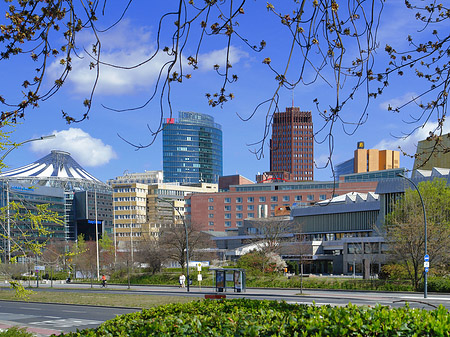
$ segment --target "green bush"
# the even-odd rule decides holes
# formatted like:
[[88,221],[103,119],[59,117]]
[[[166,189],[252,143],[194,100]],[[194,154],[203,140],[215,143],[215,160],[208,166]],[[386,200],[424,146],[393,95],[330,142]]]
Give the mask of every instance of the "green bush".
[[[431,292],[433,292],[450,293],[450,279],[446,278],[442,278],[430,277],[427,282],[427,290]],[[419,287],[419,290],[422,291],[424,290],[424,285],[423,280]]]
[[378,305],[373,308],[355,306],[350,304],[344,307],[287,304],[283,302],[241,299],[237,300],[209,301],[210,300],[162,306],[118,317],[104,323],[95,329],[91,329],[60,335],[73,337],[78,336],[183,336],[445,336],[450,330],[450,316],[443,306],[433,311],[405,308],[392,308]]
[[407,270],[405,266],[398,264],[388,264],[390,265],[386,265],[382,266],[381,271],[379,274],[380,279],[401,280],[405,280],[409,279],[409,275]]
[[0,337],[34,337],[35,335],[26,331],[26,328],[25,328],[12,327],[5,330],[1,331],[0,332]]

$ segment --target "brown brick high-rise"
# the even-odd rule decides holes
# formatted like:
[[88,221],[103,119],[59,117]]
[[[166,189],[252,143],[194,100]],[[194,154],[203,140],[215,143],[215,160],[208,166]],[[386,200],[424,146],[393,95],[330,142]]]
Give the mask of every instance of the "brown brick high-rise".
[[290,172],[291,180],[298,181],[313,180],[314,176],[314,160],[313,127],[311,111],[302,111],[297,107],[288,107],[285,112],[275,113],[273,117],[272,134],[272,138],[270,142],[270,171],[275,177],[277,172]]

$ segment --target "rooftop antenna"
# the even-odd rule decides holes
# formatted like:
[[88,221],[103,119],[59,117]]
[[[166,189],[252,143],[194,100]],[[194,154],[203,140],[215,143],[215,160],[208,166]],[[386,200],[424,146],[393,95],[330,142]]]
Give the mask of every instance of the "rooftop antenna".
[[292,108],[294,108],[294,90],[292,90]]

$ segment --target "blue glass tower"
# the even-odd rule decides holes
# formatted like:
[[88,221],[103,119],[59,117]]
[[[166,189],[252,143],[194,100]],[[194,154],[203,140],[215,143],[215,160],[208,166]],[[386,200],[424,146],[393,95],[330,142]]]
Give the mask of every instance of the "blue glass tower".
[[218,183],[223,170],[222,132],[220,124],[214,123],[214,118],[208,115],[192,112],[179,112],[178,122],[173,119],[167,119],[163,126],[163,168],[164,182],[178,182],[184,184],[189,184],[202,182],[209,183]]

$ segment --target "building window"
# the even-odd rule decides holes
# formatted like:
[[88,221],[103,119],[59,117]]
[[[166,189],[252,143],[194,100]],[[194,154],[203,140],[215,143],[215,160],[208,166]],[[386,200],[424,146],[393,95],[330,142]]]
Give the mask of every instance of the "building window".
[[362,245],[357,243],[349,243],[347,246],[347,250],[348,254],[361,254],[362,252]]
[[236,205],[236,211],[242,211],[243,208],[242,205]]
[[231,227],[231,221],[225,221],[225,227]]
[[243,217],[242,213],[237,213],[236,216],[237,219],[242,219]]
[[209,224],[209,226],[214,226],[214,222],[212,221],[210,221]]
[[272,204],[271,206],[271,210],[275,210],[277,208],[277,204]]
[[297,195],[296,197],[295,195],[295,201],[302,201],[302,196],[301,195]]
[[283,202],[289,202],[290,201],[290,197],[288,196],[283,196]]
[[226,213],[225,215],[225,219],[231,219],[231,214],[230,213]]
[[242,197],[237,197],[236,199],[236,203],[242,203]]
[[253,203],[254,201],[254,197],[247,197],[247,203]]
[[319,200],[326,200],[326,195],[325,194],[321,194],[319,197]]
[[225,205],[227,206],[224,206],[225,211],[231,211],[231,206],[229,205]]
[[208,206],[208,210],[214,210],[214,206]]
[[309,201],[313,201],[314,199],[314,195],[307,195],[307,200]]
[[271,196],[271,202],[277,202],[278,200],[278,196]]
[[266,197],[262,196],[259,197],[259,202],[266,202]]
[[251,210],[250,211],[254,210],[254,205],[247,205],[247,210]]
[[243,225],[242,221],[236,221],[236,226],[238,227],[242,227]]
[[231,203],[231,198],[225,198],[224,201],[226,203]]
[[213,202],[215,200],[212,198],[208,198],[208,202]]
[[248,213],[247,216],[249,218],[254,218],[254,213]]
[[209,218],[214,218],[214,214],[211,213],[209,214],[208,215]]

